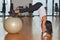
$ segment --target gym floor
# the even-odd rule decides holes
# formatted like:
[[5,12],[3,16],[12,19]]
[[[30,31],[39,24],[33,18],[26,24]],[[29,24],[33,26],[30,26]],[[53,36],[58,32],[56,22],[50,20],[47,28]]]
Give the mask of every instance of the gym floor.
[[[39,17],[33,17],[33,20],[32,20],[32,28],[30,30],[32,30],[32,34],[31,35],[33,36],[31,38],[27,36],[31,34],[29,33],[30,31],[28,32],[27,28],[28,29],[28,27],[26,28],[27,31],[25,31],[25,34],[27,32],[28,34],[24,35],[20,33],[20,34],[7,34],[7,32],[4,30],[4,28],[3,28],[2,23],[3,23],[2,18],[0,18],[0,40],[41,40],[41,27],[40,27],[41,25],[40,24],[41,21],[40,21]],[[47,20],[50,20],[52,22],[52,26],[53,26],[53,34],[52,34],[53,36],[52,36],[52,40],[60,40],[60,19],[59,19],[60,17],[57,16],[57,17],[47,16]],[[28,25],[29,26],[29,25]],[[15,39],[14,39],[15,38]]]

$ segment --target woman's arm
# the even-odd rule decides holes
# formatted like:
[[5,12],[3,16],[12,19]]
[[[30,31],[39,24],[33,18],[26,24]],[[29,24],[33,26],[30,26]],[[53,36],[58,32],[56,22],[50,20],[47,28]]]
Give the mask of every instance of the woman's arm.
[[40,17],[42,21],[42,26],[41,24],[42,28],[42,33],[46,32],[45,31],[45,24],[47,19],[46,12],[46,11],[44,7],[45,6],[41,6],[38,10]]
[[43,16],[42,19],[42,33],[46,32],[45,31],[45,26],[47,25],[45,25],[47,18],[47,16]]

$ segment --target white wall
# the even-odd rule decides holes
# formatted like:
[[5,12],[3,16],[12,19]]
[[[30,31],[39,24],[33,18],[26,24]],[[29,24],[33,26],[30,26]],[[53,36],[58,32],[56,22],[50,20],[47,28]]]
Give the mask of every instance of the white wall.
[[14,5],[14,9],[15,9],[19,6],[25,6],[23,7],[29,6],[29,3],[32,3],[32,0],[12,0],[12,1]]

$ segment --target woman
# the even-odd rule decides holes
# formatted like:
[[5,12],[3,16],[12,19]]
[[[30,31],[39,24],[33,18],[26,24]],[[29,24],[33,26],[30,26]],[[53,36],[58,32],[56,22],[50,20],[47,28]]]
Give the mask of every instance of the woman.
[[32,12],[37,10],[42,21],[42,35],[45,31],[45,25],[47,17],[46,15],[46,11],[42,3],[38,2],[37,3],[28,8],[17,9],[11,12],[10,14],[17,14],[27,12]]

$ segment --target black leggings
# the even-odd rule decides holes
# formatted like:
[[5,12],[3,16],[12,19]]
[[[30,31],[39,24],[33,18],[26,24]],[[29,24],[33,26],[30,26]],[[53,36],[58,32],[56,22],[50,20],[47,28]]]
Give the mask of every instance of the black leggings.
[[42,3],[38,2],[37,3],[28,8],[19,9],[20,11],[20,13],[27,12],[32,12],[38,10],[42,5]]

